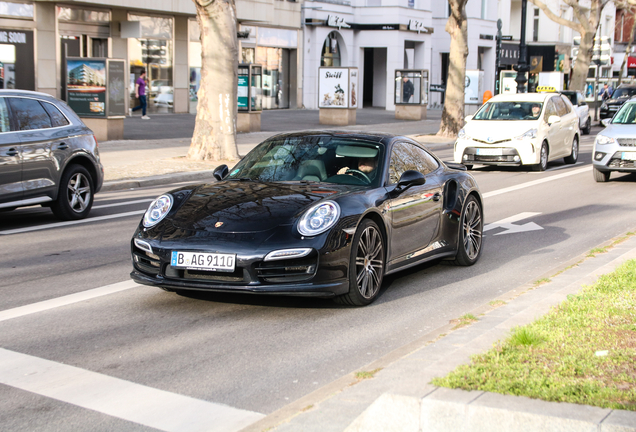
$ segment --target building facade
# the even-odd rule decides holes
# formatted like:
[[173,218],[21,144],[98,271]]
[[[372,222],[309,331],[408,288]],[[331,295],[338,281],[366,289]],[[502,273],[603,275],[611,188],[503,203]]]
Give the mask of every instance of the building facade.
[[[190,0],[67,0],[63,2],[36,0],[9,0],[0,2],[0,88],[17,88],[40,91],[65,99],[67,77],[66,58],[107,58],[124,59],[127,64],[126,86],[130,95],[129,105],[134,104],[134,82],[142,70],[147,70],[149,112],[169,112],[182,113],[196,111],[196,94],[200,79],[201,47],[194,3]],[[264,88],[268,108],[298,107],[301,102],[298,86],[302,76],[302,66],[297,56],[300,26],[300,4],[292,1],[270,0],[236,0],[239,31],[244,36],[239,41],[243,61],[262,63]]]

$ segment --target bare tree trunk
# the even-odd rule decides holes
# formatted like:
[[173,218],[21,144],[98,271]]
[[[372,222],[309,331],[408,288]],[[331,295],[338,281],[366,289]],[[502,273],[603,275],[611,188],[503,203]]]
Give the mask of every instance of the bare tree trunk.
[[570,80],[569,89],[574,90],[579,90],[584,93],[586,85],[586,81],[593,52],[595,29],[594,32],[590,31],[585,31],[581,33],[581,41]]
[[446,88],[444,106],[441,121],[440,128],[437,135],[448,137],[455,137],[464,124],[464,100],[466,69],[466,59],[468,55],[467,32],[467,19],[465,9],[467,0],[448,0],[451,7],[451,14],[447,21],[445,29],[451,37],[448,76]]
[[[625,51],[625,55],[620,68],[619,76],[618,85],[621,85],[622,81],[623,75],[628,58],[629,54],[631,53],[632,45],[636,28],[636,17],[632,19],[632,24],[630,32],[629,41]],[[634,9],[629,9],[629,13],[633,16],[635,11]]]
[[201,85],[198,94],[197,114],[195,128],[187,158],[197,160],[226,160],[233,161],[239,159],[236,141],[237,93],[238,79],[237,75],[238,53],[236,7],[234,0],[193,0],[197,10],[197,17],[201,32],[202,56]]

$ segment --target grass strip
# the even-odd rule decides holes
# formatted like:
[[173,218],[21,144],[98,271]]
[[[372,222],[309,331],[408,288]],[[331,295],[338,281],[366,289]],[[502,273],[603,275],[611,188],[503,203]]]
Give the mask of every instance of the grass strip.
[[594,285],[584,287],[578,295],[569,295],[567,300],[552,309],[548,314],[526,326],[514,328],[507,340],[497,342],[492,349],[483,354],[472,356],[470,365],[462,365],[445,377],[433,379],[432,385],[469,390],[477,390],[529,397],[549,401],[584,404],[606,408],[636,411],[636,260],[630,260],[610,274],[600,277]]

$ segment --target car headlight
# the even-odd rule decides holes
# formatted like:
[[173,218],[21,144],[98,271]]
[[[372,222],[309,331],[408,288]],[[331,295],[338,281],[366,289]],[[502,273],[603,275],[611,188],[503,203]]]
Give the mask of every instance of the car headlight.
[[460,139],[470,139],[470,138],[467,134],[463,128],[458,132],[458,134],[457,138]]
[[519,136],[515,137],[515,139],[520,140],[529,139],[533,139],[537,137],[537,132],[539,131],[535,128],[534,128],[527,131],[523,134]]
[[298,230],[300,234],[307,236],[314,236],[322,233],[331,228],[337,221],[340,215],[340,207],[336,202],[330,201],[324,201],[308,209],[300,219],[298,225]]
[[162,195],[153,201],[144,215],[143,222],[143,226],[147,228],[154,226],[158,223],[167,215],[171,208],[173,203],[173,199],[171,195],[167,194]]
[[598,134],[595,140],[595,144],[600,145],[614,144],[618,144],[617,140],[614,138]]
[[606,103],[602,103],[600,107],[602,109],[607,109],[608,107]]

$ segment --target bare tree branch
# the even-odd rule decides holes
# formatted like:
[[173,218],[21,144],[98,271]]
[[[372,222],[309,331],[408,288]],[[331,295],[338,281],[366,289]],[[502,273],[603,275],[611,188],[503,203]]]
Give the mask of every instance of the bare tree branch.
[[[552,12],[546,4],[539,0],[530,0],[533,4],[541,9],[548,18],[557,23],[568,27],[580,33],[584,32],[581,22],[577,23],[566,19],[559,16]],[[569,4],[567,0],[565,4]],[[572,9],[576,10],[575,8]]]

